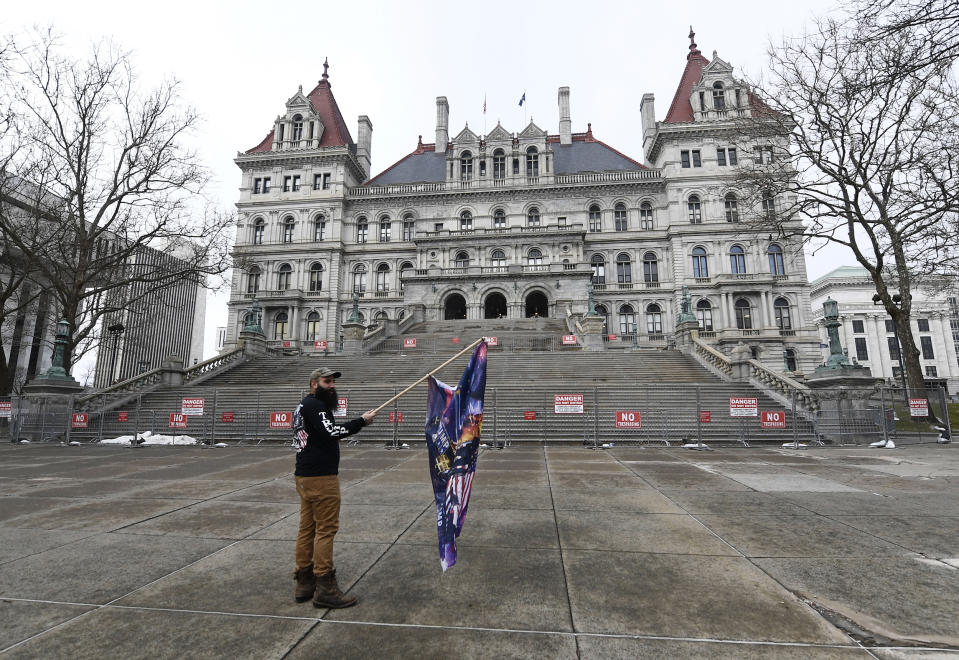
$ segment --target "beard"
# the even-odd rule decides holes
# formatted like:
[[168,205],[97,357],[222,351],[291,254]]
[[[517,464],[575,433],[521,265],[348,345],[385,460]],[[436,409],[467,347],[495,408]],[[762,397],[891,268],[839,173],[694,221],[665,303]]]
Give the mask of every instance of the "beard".
[[337,406],[338,396],[335,388],[326,389],[319,386],[316,391],[315,396],[326,404],[331,411],[336,409]]

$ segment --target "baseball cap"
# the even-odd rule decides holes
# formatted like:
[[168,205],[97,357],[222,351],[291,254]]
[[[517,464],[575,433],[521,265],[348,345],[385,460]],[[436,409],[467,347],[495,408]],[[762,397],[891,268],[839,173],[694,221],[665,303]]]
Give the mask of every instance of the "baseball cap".
[[340,372],[328,367],[321,367],[311,372],[311,380],[318,380],[322,378],[332,377],[337,379],[341,377],[341,372]]

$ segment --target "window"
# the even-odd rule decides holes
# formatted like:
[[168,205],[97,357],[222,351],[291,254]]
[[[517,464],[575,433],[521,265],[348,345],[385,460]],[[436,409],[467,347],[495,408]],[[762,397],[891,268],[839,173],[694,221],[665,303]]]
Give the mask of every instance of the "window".
[[301,187],[300,185],[301,175],[294,175],[292,178],[292,191],[299,191]]
[[733,193],[727,193],[724,198],[725,206],[725,213],[726,221],[732,223],[739,223],[738,204],[738,197]]
[[288,314],[285,312],[281,312],[276,315],[274,322],[274,340],[284,340],[289,338],[288,331]]
[[315,311],[309,313],[306,320],[306,339],[310,341],[316,341],[320,335],[320,315]]
[[315,263],[310,266],[309,285],[309,292],[318,292],[322,291],[322,286],[323,266],[319,263]]
[[368,239],[369,228],[367,219],[364,217],[360,217],[357,222],[357,243],[366,243]]
[[413,241],[415,229],[415,223],[412,215],[406,215],[403,219],[403,241],[409,242]]
[[505,270],[506,265],[505,254],[503,250],[496,249],[492,253],[490,259],[490,264],[493,268]]
[[934,378],[938,377],[937,368],[936,366],[925,366],[925,376],[929,377]]
[[725,148],[717,148],[717,162],[718,166],[726,166],[727,164],[726,156],[726,152]]
[[541,222],[539,209],[537,207],[533,207],[529,209],[527,216],[527,226],[532,227],[539,227]]
[[265,194],[270,192],[271,186],[271,178],[267,177],[263,178],[263,193]]
[[617,269],[617,282],[620,284],[626,284],[631,283],[631,261],[629,255],[625,253],[620,253],[617,257],[617,261],[616,265]]
[[468,211],[463,211],[460,215],[460,231],[472,231],[473,227],[473,221],[472,214]]
[[864,320],[853,320],[852,323],[853,332],[857,334],[864,334]]
[[460,161],[460,178],[463,180],[471,180],[473,173],[473,158],[471,152],[465,151],[461,154]]
[[289,192],[291,188],[292,182],[292,176],[283,176],[283,192]]
[[381,293],[385,293],[389,291],[389,282],[390,268],[388,264],[383,263],[377,267],[376,278],[376,292]]
[[253,227],[253,231],[252,242],[255,244],[262,244],[263,242],[265,230],[265,222],[261,217],[255,220]]
[[325,240],[326,236],[326,224],[325,217],[319,215],[314,221],[314,241],[321,241]]
[[717,81],[713,85],[712,98],[713,96],[713,108],[718,111],[725,110],[726,108],[725,94],[722,82]]
[[601,211],[599,206],[594,204],[589,207],[589,231],[594,232],[601,231]]
[[644,282],[649,283],[659,283],[658,272],[658,263],[656,255],[652,252],[646,252],[643,257],[643,262]]
[[662,321],[662,310],[658,304],[651,304],[646,308],[647,331],[648,334],[662,334],[663,330]]
[[557,219],[557,225],[560,227],[566,227],[567,225],[567,217],[565,216],[558,216]]
[[[734,146],[727,149],[728,161],[729,165],[733,166],[738,164],[738,159],[737,150]],[[737,94],[738,96],[738,89]]]
[[792,330],[789,301],[784,298],[777,298],[774,302],[774,311],[776,326],[781,330]]
[[481,177],[485,177],[487,173],[487,163],[486,159],[481,159],[479,163],[480,167],[480,171],[479,174]]
[[468,253],[464,251],[460,251],[455,254],[454,260],[454,266],[457,268],[468,268],[470,261]]
[[364,293],[366,289],[366,268],[364,264],[358,264],[353,271],[353,291],[357,293]]
[[254,181],[253,194],[260,194],[262,189],[262,178],[255,178]]
[[730,249],[730,266],[732,274],[746,274],[745,253],[743,247],[736,245]]
[[592,279],[593,284],[605,284],[605,261],[602,255],[598,254],[594,254],[591,259]]
[[693,248],[692,255],[693,276],[696,278],[709,278],[708,272],[707,257],[705,249],[701,247]]
[[519,174],[519,159],[517,158],[513,158],[512,161],[512,165],[513,173],[514,175]]
[[493,217],[493,225],[494,229],[506,229],[506,217],[505,212],[501,209],[495,209]]
[[681,168],[690,168],[691,164],[690,151],[688,150],[681,150]]
[[493,155],[493,176],[494,180],[501,180],[505,179],[506,173],[506,157],[502,149],[497,149]]
[[388,217],[380,218],[379,229],[379,242],[390,242],[391,238],[391,231],[392,223]]
[[295,225],[295,220],[289,216],[284,219],[283,236],[283,243],[292,243],[293,241]]
[[259,267],[253,266],[249,271],[247,283],[247,294],[256,294],[260,288],[260,281],[261,273]]
[[771,244],[767,251],[770,273],[774,275],[784,275],[784,265],[782,248],[776,244]]
[[410,262],[403,262],[400,266],[399,278],[400,276],[399,287],[400,291],[404,291],[404,279],[411,275],[413,270],[413,264]]
[[528,265],[535,266],[542,265],[542,253],[538,248],[534,248],[529,250],[527,257],[527,261]]
[[768,193],[764,193],[762,199],[762,212],[764,217],[768,220],[775,220],[776,213],[774,197]]
[[643,230],[651,230],[654,228],[653,217],[653,211],[650,202],[643,202],[640,206],[640,228]]
[[697,302],[696,310],[696,314],[699,325],[699,329],[702,331],[712,331],[713,327],[711,303],[707,300],[704,299]]
[[442,232],[444,229],[444,223],[440,222],[441,223],[434,223],[434,231],[437,233]]
[[619,202],[614,209],[614,218],[616,231],[627,231],[627,210],[625,205]]
[[772,146],[760,146],[756,148],[756,160],[757,164],[769,164],[773,162],[773,150]]
[[795,372],[797,369],[796,353],[794,349],[786,349],[784,352],[785,365],[786,371],[791,372]]
[[278,270],[277,285],[277,290],[282,291],[288,290],[291,284],[292,268],[289,264],[282,264]]
[[626,336],[633,335],[636,331],[636,320],[634,310],[632,306],[627,304],[621,306],[619,311],[620,323],[620,334]]
[[751,312],[751,308],[749,303],[746,299],[740,298],[734,303],[737,326],[738,329],[743,330],[748,330],[752,329]]
[[330,188],[330,186],[331,174],[327,173],[323,173],[323,178],[322,189],[326,190]]
[[691,150],[692,162],[692,167],[701,167],[701,159],[700,150]]
[[598,304],[595,306],[596,314],[604,319],[604,323],[602,332],[603,336],[608,334],[609,320],[610,315],[608,309],[603,305]]
[[930,332],[929,320],[924,318],[919,318],[921,319],[917,319],[917,324],[919,332]]
[[530,147],[527,149],[526,158],[526,168],[527,176],[535,177],[539,175],[539,159],[536,147]]
[[688,198],[688,204],[687,202],[689,222],[692,224],[701,224],[702,220],[701,203],[700,199],[697,195],[693,195]]
[[890,319],[885,319],[885,329],[887,333],[895,333],[896,329],[895,322]]
[[322,187],[322,174],[314,174],[313,186],[313,190],[320,190]]
[[855,344],[856,354],[857,360],[862,361],[868,361],[868,357],[867,342],[865,337],[855,337]]
[[890,358],[894,360],[898,360],[900,356],[899,351],[899,347],[898,342],[896,337],[887,337],[887,342],[889,354]]
[[932,336],[920,336],[920,341],[923,359],[934,359],[934,354],[932,340]]
[[302,139],[303,129],[303,121],[301,115],[295,115],[293,118],[291,141],[298,142]]

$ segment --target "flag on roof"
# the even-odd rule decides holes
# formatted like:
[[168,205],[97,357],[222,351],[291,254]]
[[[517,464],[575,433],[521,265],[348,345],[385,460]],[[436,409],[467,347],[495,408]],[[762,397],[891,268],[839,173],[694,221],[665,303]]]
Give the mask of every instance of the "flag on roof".
[[525,90],[520,100],[519,101],[519,106],[522,106],[524,103],[526,99],[526,97]]
[[430,375],[429,382],[426,435],[429,452],[430,473],[435,499],[439,555],[443,572],[454,565],[457,558],[456,539],[461,533],[468,506],[472,482],[476,467],[482,423],[486,375],[487,345],[485,341],[477,346],[456,388],[452,388]]
[[484,94],[483,113],[486,114],[487,108],[487,104],[486,97]]

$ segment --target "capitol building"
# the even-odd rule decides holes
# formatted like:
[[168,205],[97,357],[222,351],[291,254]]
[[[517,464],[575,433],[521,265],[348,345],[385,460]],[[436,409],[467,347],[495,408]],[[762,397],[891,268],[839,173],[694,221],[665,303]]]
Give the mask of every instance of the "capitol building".
[[[588,312],[591,291],[597,313],[606,319],[606,348],[667,347],[677,324],[682,288],[687,287],[702,339],[726,353],[742,341],[767,368],[805,374],[821,362],[820,340],[810,312],[810,291],[800,242],[750,230],[744,215],[749,212],[734,185],[737,165],[770,158],[781,145],[754,144],[737,135],[737,124],[762,105],[719,56],[704,57],[691,35],[684,69],[677,61],[678,87],[663,120],[657,121],[653,94],[645,94],[637,119],[646,153],[633,158],[600,139],[600,126],[574,132],[569,87],[557,90],[559,124],[555,133],[531,122],[523,128],[498,125],[483,136],[465,126],[453,135],[449,122],[450,106],[447,97],[437,97],[435,136],[380,173],[371,172],[372,120],[359,116],[354,139],[336,103],[327,71],[312,91],[293,94],[263,140],[235,158],[242,173],[226,348],[235,345],[254,298],[262,308],[262,326],[271,344],[305,351],[326,342],[332,351],[355,304],[366,326],[402,328],[414,321],[549,318],[578,318]],[[774,213],[777,199],[763,200],[763,212]]]

